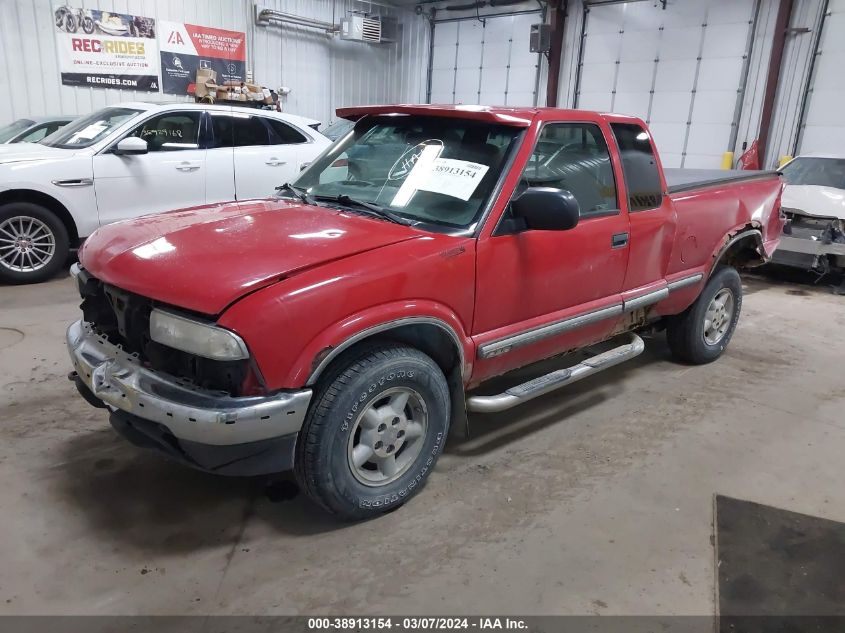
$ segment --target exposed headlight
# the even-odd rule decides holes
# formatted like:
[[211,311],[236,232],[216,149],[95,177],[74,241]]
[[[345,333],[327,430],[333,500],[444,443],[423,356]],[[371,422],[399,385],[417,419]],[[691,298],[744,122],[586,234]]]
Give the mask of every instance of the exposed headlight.
[[153,309],[150,318],[150,336],[153,341],[183,351],[214,360],[241,360],[249,357],[247,348],[243,340],[231,331],[209,324],[202,323],[182,316],[160,310]]

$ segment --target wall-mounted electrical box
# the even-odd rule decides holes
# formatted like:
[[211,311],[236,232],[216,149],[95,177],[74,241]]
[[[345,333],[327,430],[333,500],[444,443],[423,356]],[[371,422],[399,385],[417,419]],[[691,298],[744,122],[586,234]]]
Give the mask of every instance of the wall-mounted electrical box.
[[550,51],[551,43],[551,26],[548,24],[538,23],[540,24],[532,24],[530,32],[530,52],[535,53],[545,53]]

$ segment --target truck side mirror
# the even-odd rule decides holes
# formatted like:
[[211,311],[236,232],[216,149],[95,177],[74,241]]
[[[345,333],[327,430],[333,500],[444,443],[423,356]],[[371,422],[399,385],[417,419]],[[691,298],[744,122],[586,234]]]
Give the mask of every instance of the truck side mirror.
[[523,220],[526,228],[530,230],[568,230],[573,228],[578,224],[580,213],[579,203],[570,191],[566,190],[548,187],[530,187],[511,202],[511,211],[514,218]]
[[148,146],[146,141],[140,138],[131,136],[122,139],[118,142],[113,151],[114,154],[119,155],[133,155],[146,154],[148,151]]

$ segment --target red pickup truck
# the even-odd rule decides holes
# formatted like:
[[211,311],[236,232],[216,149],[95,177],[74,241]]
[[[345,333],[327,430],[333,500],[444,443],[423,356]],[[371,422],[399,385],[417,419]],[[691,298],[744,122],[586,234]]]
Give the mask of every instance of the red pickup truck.
[[[638,355],[644,348],[637,331],[665,328],[672,353],[686,363],[705,363],[720,357],[731,338],[741,311],[742,289],[736,267],[767,262],[776,247],[783,223],[780,211],[781,181],[777,172],[663,170],[645,122],[628,116],[558,109],[404,105],[344,108],[338,114],[357,123],[275,198],[190,208],[104,226],[87,239],[73,271],[82,297],[83,318],[70,326],[66,337],[78,390],[93,405],[108,408],[113,427],[135,445],[153,448],[194,467],[219,474],[246,475],[294,470],[303,491],[326,509],[346,518],[363,518],[401,505],[424,485],[452,428],[464,429],[467,411],[489,412],[507,409]],[[492,395],[478,395],[479,384],[511,370],[600,343],[607,349],[578,363]]]

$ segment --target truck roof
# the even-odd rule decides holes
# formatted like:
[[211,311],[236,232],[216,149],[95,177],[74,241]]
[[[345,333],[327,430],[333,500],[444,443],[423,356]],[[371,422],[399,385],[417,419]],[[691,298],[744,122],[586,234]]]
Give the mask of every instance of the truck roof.
[[617,121],[623,120],[640,121],[638,118],[625,115],[578,110],[544,107],[522,107],[457,104],[396,104],[392,105],[374,105],[337,108],[337,115],[341,118],[356,120],[366,115],[401,114],[423,116],[439,116],[459,118],[467,118],[521,127],[527,127],[536,117],[541,116],[545,119],[553,118],[583,120],[589,115]]

